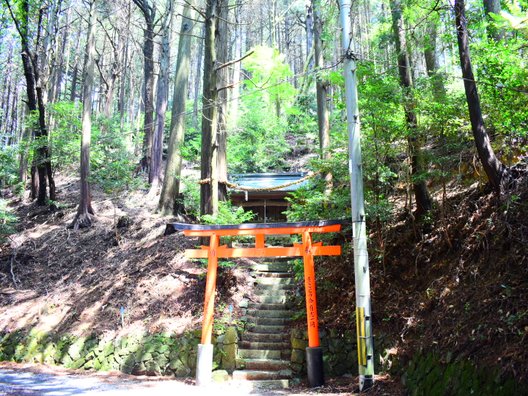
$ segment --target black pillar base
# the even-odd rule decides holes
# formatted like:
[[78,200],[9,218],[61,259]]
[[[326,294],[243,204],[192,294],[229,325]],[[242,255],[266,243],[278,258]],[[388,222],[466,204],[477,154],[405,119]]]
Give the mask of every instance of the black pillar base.
[[307,347],[306,350],[307,369],[308,383],[311,388],[323,386],[324,384],[323,354],[323,351],[321,347]]
[[374,380],[373,376],[369,375],[365,376],[360,375],[360,391],[365,391],[371,388],[374,384]]

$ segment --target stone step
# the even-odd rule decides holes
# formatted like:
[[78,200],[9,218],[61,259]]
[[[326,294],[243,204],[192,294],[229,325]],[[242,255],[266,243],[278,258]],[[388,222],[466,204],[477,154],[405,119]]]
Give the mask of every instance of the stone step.
[[254,271],[259,272],[274,272],[278,273],[283,272],[292,272],[293,268],[293,265],[286,262],[271,262],[269,263],[261,263],[252,265],[251,269]]
[[268,285],[272,286],[287,285],[291,285],[293,282],[291,278],[271,277],[262,277],[256,279],[255,282],[256,285],[268,286]]
[[292,314],[293,313],[289,310],[248,310],[247,313],[248,316],[263,318],[263,317],[274,318],[291,318]]
[[233,380],[265,380],[286,379],[290,379],[292,376],[292,371],[288,369],[276,371],[249,370],[235,370],[232,376]]
[[[285,325],[290,323],[291,322],[291,318],[283,318],[265,317],[249,316],[251,317],[247,317],[247,323],[251,325]],[[261,313],[260,311],[259,314]]]
[[286,294],[278,294],[280,295],[274,294],[265,294],[258,296],[258,300],[260,303],[267,304],[284,304],[287,302],[288,298]]
[[280,350],[276,350],[254,349],[244,349],[240,348],[238,351],[238,357],[245,359],[247,358],[252,359],[275,359],[280,360],[282,355]]
[[257,296],[267,297],[270,296],[281,297],[285,297],[288,295],[287,294],[286,290],[281,289],[261,288],[255,288],[253,293]]
[[253,310],[284,310],[289,308],[286,304],[282,303],[275,304],[271,303],[260,303],[250,302],[248,305],[248,309]]
[[290,350],[291,346],[290,342],[265,342],[245,341],[245,340],[240,342],[239,347],[245,349],[256,349],[277,350]]
[[276,380],[257,380],[253,381],[241,380],[233,381],[234,386],[240,389],[251,388],[247,390],[247,394],[268,394],[268,391],[272,390],[285,389],[289,388],[289,379],[278,379]]
[[256,271],[254,272],[250,272],[250,276],[256,278],[254,277],[269,278],[284,278],[289,279],[293,278],[293,273],[289,272],[260,272]]
[[292,284],[263,284],[256,282],[255,283],[255,292],[259,291],[284,291],[293,289],[296,286]]
[[264,359],[237,359],[236,363],[236,367],[239,368],[243,367],[248,370],[278,371],[288,369],[290,368],[290,360]]
[[249,326],[252,332],[255,333],[283,333],[287,331],[287,326],[285,325],[252,325],[254,326]]
[[288,341],[290,336],[287,332],[275,333],[260,333],[248,331],[243,334],[243,338],[245,341],[266,342],[279,342]]

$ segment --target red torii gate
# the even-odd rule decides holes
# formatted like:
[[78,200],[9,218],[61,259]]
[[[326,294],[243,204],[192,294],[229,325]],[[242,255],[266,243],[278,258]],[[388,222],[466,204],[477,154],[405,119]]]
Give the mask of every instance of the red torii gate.
[[[308,331],[308,346],[306,350],[308,381],[311,387],[324,385],[323,360],[322,350],[320,344],[318,324],[314,256],[328,256],[341,254],[341,246],[323,246],[321,242],[317,243],[312,243],[312,233],[340,232],[342,221],[336,220],[331,221],[313,221],[290,223],[275,223],[269,224],[249,223],[237,225],[196,225],[181,223],[174,223],[170,225],[175,231],[182,231],[185,236],[210,237],[209,246],[203,246],[199,249],[186,249],[186,257],[191,258],[207,258],[208,262],[201,342],[198,347],[196,379],[197,385],[207,384],[211,380],[213,357],[212,335],[218,258],[265,257],[303,257]],[[295,244],[291,247],[265,247],[265,235],[290,235],[299,233],[302,237],[302,244]],[[224,236],[255,236],[255,246],[248,248],[229,248],[225,245],[220,245],[220,239]]]

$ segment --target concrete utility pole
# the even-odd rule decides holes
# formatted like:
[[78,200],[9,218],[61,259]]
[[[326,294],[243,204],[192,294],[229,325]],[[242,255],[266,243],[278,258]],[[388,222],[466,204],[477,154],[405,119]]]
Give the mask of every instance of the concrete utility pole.
[[344,70],[347,116],[347,127],[349,135],[349,167],[351,191],[354,260],[356,300],[356,315],[359,379],[360,392],[372,387],[374,380],[372,324],[370,292],[370,282],[365,219],[362,168],[362,161],[360,141],[360,126],[357,93],[357,85],[355,57],[351,49],[350,18],[351,0],[340,0],[340,13],[342,29],[342,43],[344,62]]

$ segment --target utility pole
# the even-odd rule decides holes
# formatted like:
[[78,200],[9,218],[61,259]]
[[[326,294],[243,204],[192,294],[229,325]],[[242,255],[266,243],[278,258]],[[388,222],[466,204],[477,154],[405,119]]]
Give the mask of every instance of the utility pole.
[[360,126],[357,93],[357,84],[355,56],[351,48],[352,38],[350,32],[350,18],[351,0],[340,0],[340,16],[342,28],[342,43],[344,62],[344,71],[347,117],[347,126],[349,137],[349,166],[351,194],[353,238],[356,303],[356,319],[359,377],[360,392],[373,386],[374,379],[372,323],[370,291],[370,278],[367,245],[363,185],[361,148],[360,143]]

